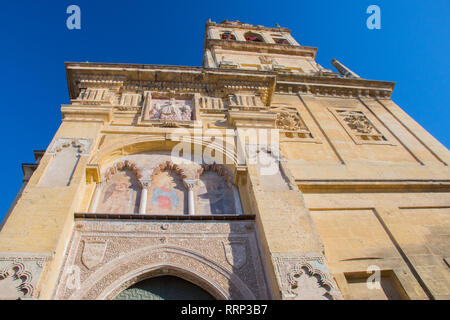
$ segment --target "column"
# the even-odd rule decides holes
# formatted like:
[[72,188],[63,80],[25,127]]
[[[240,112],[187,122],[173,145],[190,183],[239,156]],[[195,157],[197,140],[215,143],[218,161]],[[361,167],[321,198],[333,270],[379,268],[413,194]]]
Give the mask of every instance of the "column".
[[188,190],[188,211],[189,215],[194,215],[195,213],[195,209],[194,200],[195,202],[194,195],[194,189],[198,181],[197,179],[185,179],[183,180],[184,184]]
[[104,184],[104,180],[96,185],[96,188],[94,194],[93,199],[90,206],[89,212],[91,213],[95,213],[97,208],[98,204],[101,194]]
[[146,213],[146,209],[148,192],[148,188],[150,187],[151,183],[151,179],[146,179],[148,180],[140,180],[141,188],[142,186],[141,193],[139,209],[139,214],[144,214]]

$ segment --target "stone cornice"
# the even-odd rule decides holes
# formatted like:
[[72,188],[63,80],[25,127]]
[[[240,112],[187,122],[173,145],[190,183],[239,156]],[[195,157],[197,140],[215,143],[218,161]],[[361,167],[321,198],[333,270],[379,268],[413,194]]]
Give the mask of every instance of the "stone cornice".
[[222,27],[226,28],[228,27],[241,29],[259,31],[282,32],[286,32],[291,33],[291,30],[285,27],[268,27],[260,25],[254,25],[237,21],[233,21],[223,22],[219,23],[211,21],[206,23],[206,29],[210,27]]
[[206,48],[218,47],[229,50],[242,51],[252,51],[261,53],[291,55],[309,57],[315,59],[317,51],[317,48],[313,47],[299,46],[295,45],[285,45],[270,43],[254,42],[238,41],[234,41],[215,39],[206,39]]
[[395,86],[395,82],[343,78],[336,75],[329,75],[285,74],[272,71],[264,71],[217,69],[198,67],[124,64],[100,63],[66,63],[66,69],[68,80],[68,85],[71,99],[76,99],[80,83],[91,83],[96,87],[103,86],[107,88],[120,86],[124,88],[139,90],[177,90],[201,92],[224,91],[246,89],[267,91],[269,95],[265,103],[270,102],[273,91],[280,93],[308,93],[317,95],[346,96],[374,96],[389,99]]
[[63,121],[84,121],[82,122],[90,121],[95,122],[108,123],[112,117],[112,108],[108,106],[107,107],[91,106],[85,107],[87,106],[71,105],[62,105],[61,110]]

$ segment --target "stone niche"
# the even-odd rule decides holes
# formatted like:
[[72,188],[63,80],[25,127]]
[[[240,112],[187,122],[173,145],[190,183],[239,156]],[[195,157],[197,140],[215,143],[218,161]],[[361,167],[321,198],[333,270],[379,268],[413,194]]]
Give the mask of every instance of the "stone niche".
[[125,289],[142,280],[161,275],[174,275],[190,282],[204,289],[217,299],[271,299],[265,272],[256,234],[254,220],[214,220],[206,221],[192,220],[188,221],[170,220],[112,220],[77,218],[75,222],[75,228],[65,256],[54,295],[54,299],[112,299]]

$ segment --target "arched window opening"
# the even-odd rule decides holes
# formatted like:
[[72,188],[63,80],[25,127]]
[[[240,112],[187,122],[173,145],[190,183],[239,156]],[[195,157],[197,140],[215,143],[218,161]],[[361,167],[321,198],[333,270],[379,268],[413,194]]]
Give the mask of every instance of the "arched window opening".
[[169,162],[162,164],[153,172],[151,185],[148,192],[147,205],[146,214],[162,214],[167,215],[178,214],[180,215],[187,214],[188,207],[187,202],[186,188],[183,184],[184,172],[177,166]]
[[197,189],[197,201],[196,210],[197,214],[203,215],[238,214],[242,214],[239,195],[236,187],[232,183],[232,176],[226,167],[213,164],[215,165],[203,165],[202,168]]
[[236,40],[236,38],[231,32],[226,31],[221,34],[221,39],[224,40],[234,40],[232,41]]
[[151,278],[139,282],[131,286],[120,293],[113,300],[216,300],[213,296],[203,289],[188,281],[174,276],[161,276],[157,277]]
[[288,39],[282,38],[273,38],[274,42],[277,44],[287,45],[290,43],[286,40]]
[[96,205],[95,212],[100,213],[139,213],[139,208],[141,189],[138,178],[135,171],[135,166],[131,167],[127,165],[119,164],[115,167],[110,168],[106,174],[106,180],[101,188],[99,201]]
[[246,41],[251,42],[264,42],[264,41],[261,35],[256,33],[251,32],[247,32],[244,36],[245,36]]

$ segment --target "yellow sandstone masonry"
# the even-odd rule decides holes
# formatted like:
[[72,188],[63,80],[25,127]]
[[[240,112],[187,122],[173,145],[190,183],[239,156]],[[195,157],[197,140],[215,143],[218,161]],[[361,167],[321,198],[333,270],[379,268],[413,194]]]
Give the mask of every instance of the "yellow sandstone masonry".
[[258,26],[226,20],[220,23],[206,22],[203,66],[197,67],[95,63],[65,63],[71,103],[61,106],[62,122],[46,151],[35,151],[36,164],[23,164],[24,184],[6,216],[0,230],[0,299],[150,299],[156,297],[150,279],[165,276],[167,287],[176,283],[180,296],[166,295],[165,299],[196,296],[223,299],[450,299],[450,152],[390,99],[395,83],[363,79],[335,60],[342,74],[324,68],[315,62],[317,49],[300,45],[287,28]]

